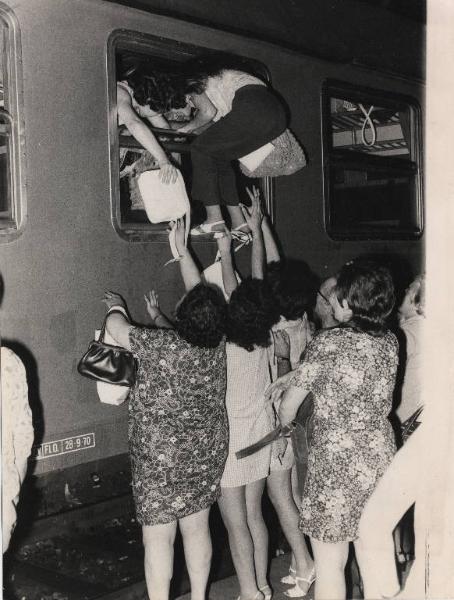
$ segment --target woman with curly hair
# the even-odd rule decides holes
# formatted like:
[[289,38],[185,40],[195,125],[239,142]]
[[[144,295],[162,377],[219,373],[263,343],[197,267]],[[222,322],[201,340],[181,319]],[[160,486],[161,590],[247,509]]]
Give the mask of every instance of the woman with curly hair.
[[106,292],[104,301],[113,312],[107,318],[107,330],[117,342],[134,354],[138,363],[137,379],[129,398],[129,441],[133,480],[133,492],[138,521],[142,526],[145,555],[145,571],[149,600],[167,600],[173,569],[173,547],[178,524],[182,535],[193,600],[204,600],[211,561],[212,548],[208,522],[209,510],[220,494],[220,482],[228,450],[228,424],[225,406],[226,375],[225,336],[226,307],[224,298],[217,289],[201,283],[199,272],[184,242],[184,226],[180,221],[177,226],[177,247],[181,257],[180,266],[187,293],[177,305],[173,326],[160,311],[155,293],[151,292],[144,298],[155,327],[132,326],[126,316],[126,304],[118,294]]
[[[207,221],[192,229],[191,235],[210,234],[224,229],[224,220],[221,209],[221,204],[227,207],[234,236],[244,238],[249,229],[240,208],[235,174],[231,163],[261,148],[284,132],[287,126],[287,116],[283,103],[263,80],[245,71],[243,66],[233,63],[231,57],[216,53],[201,56],[187,63],[182,88],[190,106],[196,110],[195,118],[181,128],[179,132],[194,133],[198,135],[191,145],[191,155],[193,170],[192,197],[206,205]],[[182,111],[175,105],[167,116],[173,117]]]
[[172,183],[176,181],[177,175],[177,170],[159,143],[151,130],[146,124],[143,119],[147,120],[153,127],[169,129],[169,124],[163,115],[171,106],[182,107],[186,105],[185,96],[177,92],[174,85],[175,77],[156,71],[145,74],[132,67],[117,84],[117,102],[118,124],[125,125],[132,136],[152,155],[159,165],[161,180],[165,183]]
[[260,224],[262,217],[258,197],[253,202],[250,215],[245,209],[245,217],[252,231],[252,279],[245,279],[238,287],[232,264],[231,236],[228,232],[223,238],[218,239],[225,290],[230,297],[227,322],[227,380],[226,405],[229,423],[229,452],[221,482],[221,496],[218,501],[222,517],[228,532],[230,548],[240,587],[241,600],[260,600],[271,598],[271,591],[267,582],[268,551],[268,532],[262,516],[261,501],[266,479],[269,473],[271,449],[269,445],[247,458],[237,459],[235,452],[259,440],[272,430],[272,424],[265,407],[264,392],[270,382],[267,348],[271,342],[270,330],[279,317],[271,290],[264,280],[263,241]]
[[[370,261],[358,260],[345,265],[339,272],[336,285],[329,299],[339,326],[321,332],[309,343],[302,364],[283,381],[276,380],[268,392],[271,400],[278,399],[283,386],[286,390],[280,408],[281,422],[285,424],[293,420],[300,405],[312,393],[314,405],[313,428],[308,460],[308,472],[302,498],[300,529],[310,537],[315,563],[315,600],[339,600],[347,597],[344,571],[351,541],[357,542],[359,521],[364,507],[391,461],[395,452],[394,433],[388,417],[392,407],[392,399],[398,360],[398,347],[396,338],[387,328],[386,323],[395,303],[393,282],[388,269]],[[377,598],[365,587],[364,592],[365,598]],[[354,545],[361,565],[361,547]]]

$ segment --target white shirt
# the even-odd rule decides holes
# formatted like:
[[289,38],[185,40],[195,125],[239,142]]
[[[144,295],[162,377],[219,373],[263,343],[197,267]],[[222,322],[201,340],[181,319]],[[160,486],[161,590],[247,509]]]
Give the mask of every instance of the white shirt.
[[224,69],[219,75],[208,78],[205,92],[209,99],[218,111],[213,119],[215,122],[219,120],[231,111],[233,100],[237,91],[241,88],[247,85],[258,85],[265,86],[266,84],[261,80],[247,73],[238,70]]

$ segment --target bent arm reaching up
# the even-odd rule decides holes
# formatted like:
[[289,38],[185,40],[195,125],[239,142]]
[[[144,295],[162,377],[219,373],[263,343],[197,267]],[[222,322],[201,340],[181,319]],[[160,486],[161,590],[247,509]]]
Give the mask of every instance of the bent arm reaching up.
[[180,217],[173,225],[176,230],[176,235],[175,240],[178,253],[180,257],[179,264],[186,292],[190,291],[190,290],[201,282],[201,276],[198,268],[189,250],[185,244],[185,232],[184,219]]
[[217,238],[218,247],[221,258],[221,264],[223,283],[225,292],[229,298],[238,285],[238,282],[235,274],[231,249],[231,234],[227,229],[222,237]]

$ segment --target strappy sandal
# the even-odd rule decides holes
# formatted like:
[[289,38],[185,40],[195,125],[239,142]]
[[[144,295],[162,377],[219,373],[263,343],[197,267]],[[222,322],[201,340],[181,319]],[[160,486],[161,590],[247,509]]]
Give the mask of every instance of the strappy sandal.
[[263,595],[264,596],[264,600],[271,600],[273,595],[273,592],[270,586],[267,583],[267,585],[260,587],[259,590]]
[[235,253],[239,250],[244,246],[249,244],[252,240],[252,236],[250,232],[244,230],[243,228],[248,225],[246,223],[242,223],[242,224],[232,229],[231,232],[232,239],[238,243],[234,249]]
[[295,585],[296,581],[295,577],[296,575],[296,569],[294,568],[290,565],[289,567],[289,571],[288,575],[285,576],[280,579],[281,583],[287,584],[290,585]]
[[[215,222],[209,223],[203,223],[195,227],[190,230],[190,236],[212,235],[211,234],[223,233],[225,226],[225,220],[220,220]],[[218,227],[222,225],[222,228]]]
[[313,568],[308,578],[302,577],[295,575],[295,585],[283,593],[288,597],[293,598],[298,598],[306,596],[310,588],[315,581],[316,577],[315,568]]

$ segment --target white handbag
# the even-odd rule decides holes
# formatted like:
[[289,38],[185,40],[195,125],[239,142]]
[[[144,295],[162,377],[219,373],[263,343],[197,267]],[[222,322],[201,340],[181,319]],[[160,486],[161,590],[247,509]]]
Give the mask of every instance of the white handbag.
[[[166,184],[162,182],[159,176],[160,169],[156,169],[143,172],[138,178],[138,184],[147,216],[151,223],[159,223],[175,221],[186,216],[185,231],[185,239],[187,244],[190,227],[190,204],[183,177],[179,170],[176,182]],[[180,259],[175,244],[175,231],[173,228],[169,234],[169,242],[175,260]]]

